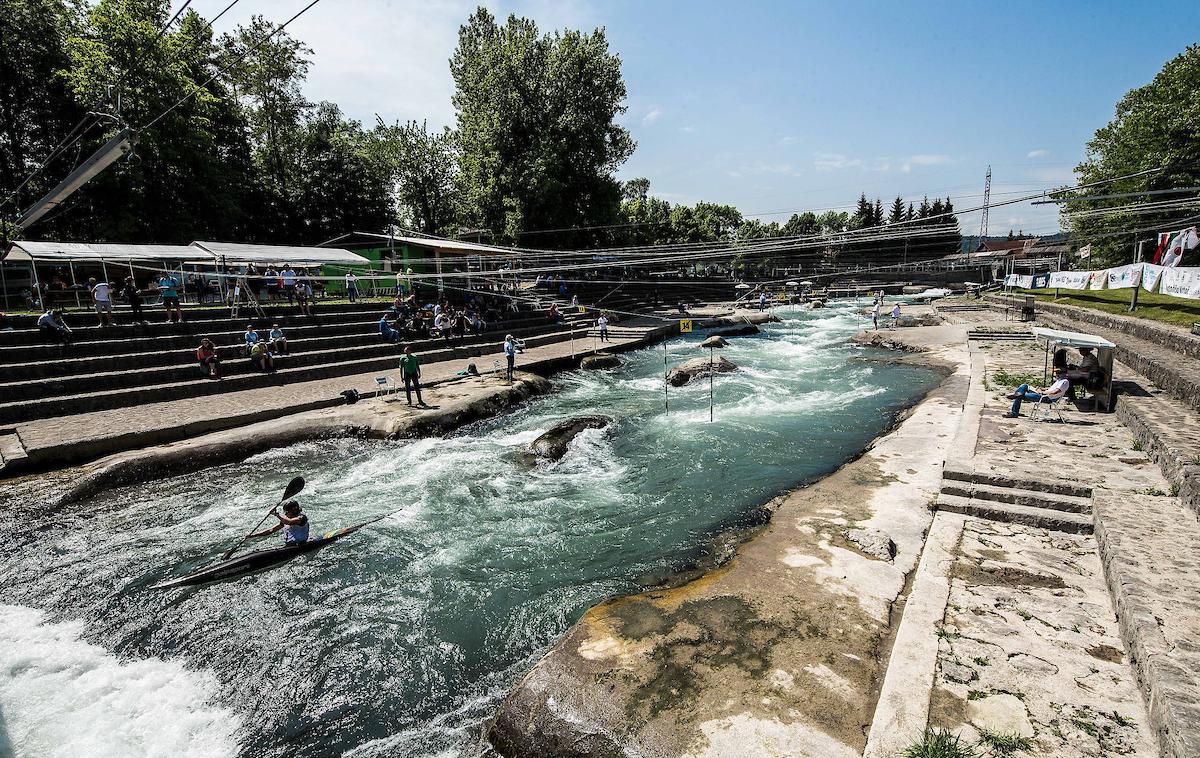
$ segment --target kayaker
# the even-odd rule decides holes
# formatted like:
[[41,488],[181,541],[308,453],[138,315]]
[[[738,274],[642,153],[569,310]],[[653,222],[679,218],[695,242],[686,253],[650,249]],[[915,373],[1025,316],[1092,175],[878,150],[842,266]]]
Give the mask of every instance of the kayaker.
[[308,541],[309,533],[309,521],[296,500],[289,500],[283,507],[283,514],[279,513],[278,507],[272,509],[271,513],[279,520],[279,524],[269,529],[250,535],[250,538],[255,538],[268,536],[284,529],[284,541],[286,545],[295,545]]

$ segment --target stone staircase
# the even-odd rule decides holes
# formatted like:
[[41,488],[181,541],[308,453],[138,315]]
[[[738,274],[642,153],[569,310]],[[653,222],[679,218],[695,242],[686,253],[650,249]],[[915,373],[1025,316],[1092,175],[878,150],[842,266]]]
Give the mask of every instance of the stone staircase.
[[1025,341],[1033,341],[1035,338],[1032,332],[1018,332],[998,330],[980,329],[973,329],[968,331],[968,340],[979,341],[989,341],[993,342],[998,341],[1012,342]]
[[946,461],[940,491],[935,504],[936,509],[975,517],[1079,534],[1093,533],[1092,504],[1092,489],[1081,485],[1059,481],[1045,481],[1007,476],[977,470],[968,463]]

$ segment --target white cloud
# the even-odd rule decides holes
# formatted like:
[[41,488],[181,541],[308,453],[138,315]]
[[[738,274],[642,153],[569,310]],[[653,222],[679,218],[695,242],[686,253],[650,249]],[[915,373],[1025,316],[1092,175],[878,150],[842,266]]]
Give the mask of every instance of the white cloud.
[[649,125],[654,123],[662,116],[662,111],[658,108],[654,107],[642,117],[642,124]]
[[679,128],[679,132],[690,133],[695,132],[695,127],[688,125],[686,125]]
[[852,158],[843,154],[823,152],[815,152],[813,155],[813,164],[816,169],[820,171],[828,171],[849,168],[861,167],[863,163],[862,159],[858,158]]
[[1049,154],[1049,150],[1045,149],[1035,149],[1027,152],[1027,158],[1036,158],[1043,157]]
[[790,135],[783,137],[779,139],[778,144],[781,146],[785,146],[789,145],[794,144],[799,141],[798,137]]

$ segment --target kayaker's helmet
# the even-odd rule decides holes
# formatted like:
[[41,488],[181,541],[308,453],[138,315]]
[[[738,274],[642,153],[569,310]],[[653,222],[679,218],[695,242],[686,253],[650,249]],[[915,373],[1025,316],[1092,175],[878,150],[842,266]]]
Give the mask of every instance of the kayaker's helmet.
[[300,504],[295,500],[289,500],[283,507],[284,512],[288,514],[298,514],[301,510]]

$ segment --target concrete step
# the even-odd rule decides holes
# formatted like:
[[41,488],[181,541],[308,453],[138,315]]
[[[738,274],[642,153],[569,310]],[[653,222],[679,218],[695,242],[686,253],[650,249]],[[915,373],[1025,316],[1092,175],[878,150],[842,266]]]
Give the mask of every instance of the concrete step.
[[1093,495],[1091,488],[1084,484],[1058,480],[1049,481],[998,474],[984,469],[977,469],[968,462],[949,460],[944,465],[942,475],[944,479],[954,480],[979,484],[1072,496],[1082,498],[1089,498]]
[[16,431],[11,429],[0,429],[0,473],[10,466],[18,466],[27,456],[26,451],[20,438]]
[[1045,492],[1026,489],[967,482],[951,479],[942,479],[941,492],[950,495],[974,499],[1055,510],[1072,513],[1089,514],[1092,510],[1091,498],[1072,495]]
[[[135,369],[169,368],[192,364],[198,338],[173,338],[168,345],[162,340],[126,340],[120,344],[134,352],[90,357],[76,356],[79,346],[72,346],[69,357],[0,365],[0,386],[10,382],[78,376],[108,372],[128,373]],[[336,327],[286,330],[291,354],[303,354],[352,347],[370,348],[383,343],[377,329],[377,323],[373,321],[360,324],[340,325]],[[524,337],[555,331],[557,326],[543,319],[510,322],[480,335],[467,335],[467,344],[473,344],[481,339],[502,340],[504,332]],[[224,360],[240,356],[244,343],[244,332],[211,336]],[[411,342],[416,351],[441,344],[441,337]],[[155,349],[148,352],[141,352],[148,344]],[[322,335],[309,338],[310,333]]]
[[[341,360],[310,365],[300,360],[304,356],[290,356],[280,360],[280,369],[272,375],[246,371],[247,359],[234,359],[223,364],[227,378],[217,382],[203,377],[196,368],[183,367],[183,375],[191,378],[164,381],[157,384],[99,391],[81,380],[75,385],[75,389],[88,388],[86,392],[12,401],[0,387],[0,423],[9,423],[135,406],[149,403],[220,394],[226,392],[379,371],[396,370],[400,346],[383,344],[394,352],[362,359]],[[474,358],[499,349],[503,334],[491,333],[478,343],[459,347],[435,348],[418,353],[425,363],[453,360],[461,360],[464,366]],[[528,348],[569,341],[571,337],[570,330],[559,330],[526,338]],[[577,330],[576,340],[583,342]],[[582,351],[590,346],[579,344]]]
[[980,500],[940,493],[935,504],[936,509],[987,519],[1078,534],[1091,534],[1094,528],[1090,515],[1063,512],[1058,510]]

